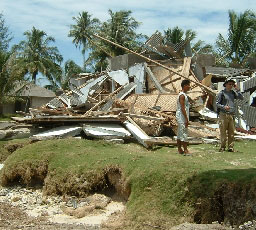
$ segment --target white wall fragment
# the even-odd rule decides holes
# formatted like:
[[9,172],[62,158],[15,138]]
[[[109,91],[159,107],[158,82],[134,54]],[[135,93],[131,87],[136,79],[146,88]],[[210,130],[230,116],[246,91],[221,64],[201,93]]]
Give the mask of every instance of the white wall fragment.
[[134,77],[134,81],[137,85],[136,90],[135,88],[135,93],[139,94],[144,93],[145,85],[145,72],[143,63],[139,63],[141,64],[137,64],[129,68],[128,71],[129,77]]
[[125,72],[127,71],[121,70],[116,70],[118,71],[114,71],[108,72],[108,75],[116,82],[121,85],[124,85],[129,83],[129,77],[127,73]]

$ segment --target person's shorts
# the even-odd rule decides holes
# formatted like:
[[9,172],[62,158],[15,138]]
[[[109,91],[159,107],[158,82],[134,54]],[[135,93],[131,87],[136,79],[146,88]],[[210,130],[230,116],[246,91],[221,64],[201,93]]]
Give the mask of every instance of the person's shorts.
[[185,127],[185,123],[178,123],[177,139],[184,142],[188,142],[188,128]]

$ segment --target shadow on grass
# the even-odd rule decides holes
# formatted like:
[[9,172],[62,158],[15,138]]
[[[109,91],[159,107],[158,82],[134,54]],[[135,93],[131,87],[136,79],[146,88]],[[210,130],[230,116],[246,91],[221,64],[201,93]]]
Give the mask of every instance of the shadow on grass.
[[236,169],[214,170],[200,173],[188,179],[188,192],[185,199],[188,199],[195,208],[194,221],[198,223],[211,223],[215,221],[227,223],[234,225],[239,225],[249,220],[252,220],[256,218],[256,168],[250,168],[248,169]]

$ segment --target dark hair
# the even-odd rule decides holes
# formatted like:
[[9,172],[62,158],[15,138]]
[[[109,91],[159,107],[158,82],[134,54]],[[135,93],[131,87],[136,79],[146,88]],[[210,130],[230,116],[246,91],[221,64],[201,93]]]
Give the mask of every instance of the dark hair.
[[225,87],[227,83],[232,82],[232,83],[236,83],[234,80],[230,79],[228,80],[226,80],[223,85]]
[[182,89],[185,85],[189,85],[190,84],[190,80],[186,79],[181,82],[181,85]]

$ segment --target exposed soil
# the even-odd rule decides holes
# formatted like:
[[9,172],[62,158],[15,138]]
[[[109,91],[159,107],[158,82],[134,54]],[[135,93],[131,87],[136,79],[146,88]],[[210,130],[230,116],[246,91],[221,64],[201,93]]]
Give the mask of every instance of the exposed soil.
[[196,206],[196,212],[193,220],[197,223],[211,223],[215,221],[238,227],[247,221],[255,220],[256,214],[256,209],[255,205],[256,201],[256,191],[254,182],[250,184],[228,183],[224,183],[217,187],[212,195],[201,197],[195,202]]
[[30,230],[28,229],[38,230],[36,229],[62,230],[77,229],[96,230],[100,228],[90,227],[85,227],[84,225],[70,224],[61,224],[49,222],[46,217],[33,217],[29,216],[23,211],[18,207],[13,206],[9,203],[5,202],[0,202],[0,229],[6,230],[9,229],[11,230],[16,229],[25,229]]
[[125,204],[121,201],[113,200],[118,198],[113,197],[113,199],[102,194],[95,194],[82,199],[74,197],[60,196],[44,196],[41,189],[25,188],[17,186],[6,188],[0,187],[0,229],[61,229],[84,229],[95,230],[100,229],[101,225],[106,229],[109,229],[108,221],[113,226],[120,226],[121,221],[119,220],[119,216],[121,216],[125,209]]

